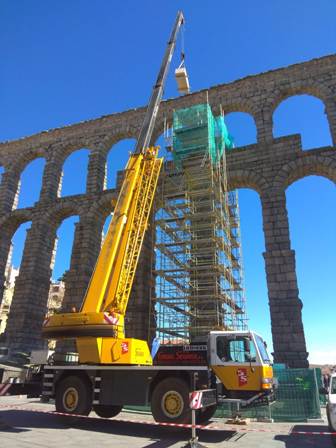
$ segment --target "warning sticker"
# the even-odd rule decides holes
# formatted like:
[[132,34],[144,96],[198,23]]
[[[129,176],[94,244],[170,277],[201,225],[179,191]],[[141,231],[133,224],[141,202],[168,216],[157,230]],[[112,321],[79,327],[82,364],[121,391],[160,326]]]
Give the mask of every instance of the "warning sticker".
[[129,349],[128,342],[122,342],[121,345],[121,353],[124,354],[128,353]]

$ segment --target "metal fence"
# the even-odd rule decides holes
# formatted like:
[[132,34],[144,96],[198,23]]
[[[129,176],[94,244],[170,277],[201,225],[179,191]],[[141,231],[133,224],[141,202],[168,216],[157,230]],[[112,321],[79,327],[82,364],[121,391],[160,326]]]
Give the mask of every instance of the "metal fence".
[[[321,410],[320,406],[324,403],[325,397],[319,394],[319,389],[322,384],[321,369],[286,369],[281,366],[274,366],[274,375],[278,382],[278,387],[276,393],[276,401],[268,405],[258,406],[254,406],[246,408],[240,408],[239,412],[243,417],[255,419],[272,419],[279,422],[303,422],[309,419],[316,419],[321,418]],[[235,403],[226,403],[218,406],[215,417],[220,418],[231,418],[236,412],[237,408]],[[126,409],[138,412],[150,412],[149,406],[131,406]]]
[[[276,401],[268,405],[245,408],[240,409],[240,413],[243,417],[256,418],[271,418],[275,421],[291,421],[296,422],[305,421],[311,419],[321,418],[321,411],[320,406],[324,399],[320,399],[319,389],[321,385],[321,369],[286,369],[280,366],[274,366],[274,375],[278,382],[278,387],[276,391]],[[216,417],[231,417],[235,411],[234,404],[229,403],[220,405],[216,413]]]

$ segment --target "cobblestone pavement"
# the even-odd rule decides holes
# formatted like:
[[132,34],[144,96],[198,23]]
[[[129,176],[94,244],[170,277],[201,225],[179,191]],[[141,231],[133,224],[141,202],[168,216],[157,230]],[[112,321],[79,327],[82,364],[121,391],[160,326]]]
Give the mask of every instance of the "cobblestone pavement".
[[[89,418],[76,418],[64,416],[53,415],[54,408],[53,404],[43,404],[34,398],[29,400],[24,397],[0,397],[0,447],[9,448],[46,447],[51,448],[84,447],[153,448],[181,448],[187,445],[191,435],[190,429],[155,426],[150,415],[144,414],[124,412],[114,419],[109,420],[97,418],[93,412]],[[213,420],[210,426],[214,430],[198,430],[199,441],[204,447],[269,448],[276,447],[295,448],[308,447],[319,448],[336,447],[336,436],[313,434],[296,434],[297,430],[310,433],[328,431],[327,425],[323,423],[296,424],[282,423],[250,423],[246,426],[238,428],[218,420]]]

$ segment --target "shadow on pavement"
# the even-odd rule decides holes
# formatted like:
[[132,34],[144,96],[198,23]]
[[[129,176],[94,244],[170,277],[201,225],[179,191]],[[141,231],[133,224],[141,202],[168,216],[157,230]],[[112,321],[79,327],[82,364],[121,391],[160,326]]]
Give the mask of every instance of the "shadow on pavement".
[[[149,443],[145,448],[167,448],[179,441],[181,442],[190,440],[191,436],[191,429],[152,426],[148,424],[144,424],[131,422],[121,422],[117,420],[106,420],[98,418],[82,419],[84,418],[62,416],[30,411],[18,410],[8,410],[0,412],[0,420],[4,427],[2,428],[0,423],[0,431],[17,432],[33,430],[34,428],[47,429],[61,429],[72,428],[84,431],[98,432],[107,434],[132,436],[149,439],[154,439],[154,441]],[[217,443],[231,440],[233,437],[238,435],[236,431],[221,431],[197,430],[197,434],[200,442]]]
[[273,439],[284,442],[286,448],[305,448],[309,447],[314,448],[332,448],[336,447],[336,436],[325,435],[311,434],[294,434],[298,431],[309,432],[329,432],[328,426],[324,425],[296,425],[292,427],[292,434],[288,435],[276,435]]

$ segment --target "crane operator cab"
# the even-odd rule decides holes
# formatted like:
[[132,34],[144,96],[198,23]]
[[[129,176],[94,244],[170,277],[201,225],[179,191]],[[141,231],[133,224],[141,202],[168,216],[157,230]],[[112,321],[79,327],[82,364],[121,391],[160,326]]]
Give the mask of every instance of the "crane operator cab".
[[265,341],[257,334],[250,331],[212,331],[209,335],[208,343],[210,356],[209,363],[212,370],[223,385],[223,394],[230,398],[243,397],[248,399],[261,392],[263,396],[270,395],[273,391],[273,372]]

